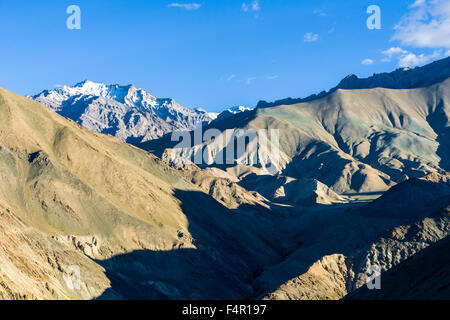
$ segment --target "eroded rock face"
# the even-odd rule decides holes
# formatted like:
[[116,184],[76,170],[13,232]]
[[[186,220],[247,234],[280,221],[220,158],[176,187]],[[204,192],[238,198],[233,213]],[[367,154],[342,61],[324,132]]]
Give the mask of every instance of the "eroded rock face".
[[[280,129],[281,158],[276,172],[269,175],[265,167],[256,167],[245,150],[236,165],[200,168],[188,161],[177,167],[171,163],[178,150],[162,147],[163,160],[111,137],[92,132],[58,115],[40,104],[0,89],[0,179],[0,244],[0,297],[7,299],[80,299],[103,298],[130,299],[339,299],[364,287],[372,266],[378,266],[387,278],[387,297],[423,297],[419,292],[430,285],[440,298],[447,293],[432,272],[441,272],[448,264],[441,251],[450,232],[450,177],[443,170],[448,163],[448,79],[431,87],[398,91],[382,89],[339,90],[308,103],[243,112],[212,124],[225,128],[237,124],[244,128]],[[153,98],[136,89],[83,83],[78,86],[43,95],[64,108],[60,95],[82,91],[90,97],[73,98],[76,105],[86,99],[101,121],[138,107],[156,113]],[[426,285],[413,280],[411,287],[396,292],[390,272],[402,272],[418,274],[423,267],[427,270]],[[266,164],[270,163],[269,149],[262,149],[259,153]],[[71,289],[77,269],[82,274],[76,290]],[[137,136],[141,137],[141,122],[132,120]],[[430,263],[436,260],[436,269],[420,259],[421,252]],[[203,147],[196,146],[186,152],[191,155]],[[84,118],[98,132],[97,122]],[[356,202],[353,193],[362,194]]]
[[[373,266],[381,271],[382,283],[386,272],[388,281],[399,284],[402,289],[396,292],[392,284],[388,292],[380,291],[379,299],[386,297],[401,297],[399,292],[403,292],[406,297],[442,297],[446,294],[437,292],[437,281],[432,280],[430,284],[435,295],[420,294],[419,279],[423,274],[418,271],[420,266],[410,268],[416,271],[408,277],[415,278],[415,285],[408,288],[407,280],[402,284],[393,280],[395,270],[423,251],[437,243],[447,241],[450,233],[450,192],[447,188],[448,174],[434,174],[419,181],[434,181],[431,185],[427,185],[422,188],[423,193],[441,191],[433,204],[427,207],[418,207],[418,203],[413,201],[404,201],[398,190],[402,190],[402,194],[409,194],[414,191],[415,183],[408,181],[398,185],[395,190],[389,191],[375,202],[364,207],[347,210],[337,210],[334,214],[323,212],[319,215],[304,217],[298,220],[298,226],[305,225],[297,234],[301,244],[279,263],[265,270],[254,282],[255,287],[266,292],[265,299],[308,299],[312,298],[323,299],[340,299],[348,294],[365,286],[373,272]],[[448,256],[444,251],[437,253],[439,249],[434,249],[427,256],[431,265],[434,259],[441,269],[445,269],[443,259],[439,255]],[[392,194],[397,195],[396,201],[403,205],[395,207],[395,213],[373,210],[372,205],[387,207],[392,200]],[[366,297],[377,299],[376,292],[369,294],[365,289],[363,293],[355,295],[355,299]],[[435,276],[430,273],[433,267],[425,272],[431,280]],[[282,281],[282,286],[275,286]],[[325,296],[319,296],[326,291]],[[333,251],[337,254],[330,255]]]
[[429,299],[443,300],[448,299],[450,295],[450,282],[448,268],[450,261],[448,253],[450,249],[450,237],[444,239],[432,244],[391,269],[383,274],[381,280],[381,290],[372,291],[364,286],[346,296],[345,299],[354,300],[396,300]]

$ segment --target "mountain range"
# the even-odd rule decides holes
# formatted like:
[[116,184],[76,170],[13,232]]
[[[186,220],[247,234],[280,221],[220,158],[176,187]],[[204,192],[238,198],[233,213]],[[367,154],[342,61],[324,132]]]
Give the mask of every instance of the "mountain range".
[[200,109],[192,109],[184,107],[172,99],[168,98],[157,98],[146,91],[133,86],[107,85],[86,80],[71,87],[67,86],[60,87],[53,90],[45,90],[31,98],[45,105],[63,116],[71,119],[91,130],[112,135],[123,141],[142,142],[159,137],[172,131],[193,129],[198,126],[211,121],[216,116]]
[[[421,83],[430,86],[405,89],[391,89],[378,87],[366,89],[336,89],[312,101],[254,109],[211,122],[204,129],[218,129],[221,133],[220,137],[214,137],[188,148],[176,148],[178,141],[172,141],[171,135],[137,145],[172,163],[182,159],[191,164],[199,153],[209,153],[210,157],[220,157],[226,148],[232,148],[232,140],[221,146],[215,146],[216,141],[226,141],[226,132],[237,128],[245,130],[279,130],[279,161],[270,160],[270,152],[267,145],[261,145],[256,152],[260,162],[259,167],[253,166],[254,153],[248,144],[245,150],[235,155],[234,164],[222,165],[210,164],[236,177],[243,186],[264,194],[273,201],[282,189],[292,188],[294,181],[317,181],[339,195],[356,195],[366,193],[382,193],[396,184],[411,178],[420,177],[433,172],[445,172],[450,170],[449,156],[450,152],[450,59],[448,58],[425,67],[393,72],[401,84],[422,74]],[[427,79],[427,70],[434,70],[436,65],[442,70],[448,70],[448,78],[438,83],[442,76],[436,78],[434,73]],[[276,162],[276,176],[268,175],[265,167]],[[282,197],[288,204],[294,197]],[[371,83],[370,79],[361,79],[362,83]],[[377,76],[383,79],[393,74]]]

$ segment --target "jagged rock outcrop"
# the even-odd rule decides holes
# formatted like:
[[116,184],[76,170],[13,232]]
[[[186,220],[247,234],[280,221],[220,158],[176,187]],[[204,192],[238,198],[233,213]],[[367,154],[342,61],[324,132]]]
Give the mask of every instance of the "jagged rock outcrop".
[[51,90],[46,90],[36,95],[31,98],[47,106],[64,117],[71,119],[89,129],[94,131],[113,135],[121,140],[136,143],[157,138],[167,133],[177,130],[189,130],[208,122],[214,119],[204,110],[186,108],[170,98],[157,98],[146,91],[133,86],[107,85],[86,80],[71,87],[65,86]]
[[[376,290],[370,293],[365,289],[360,289],[361,294],[355,294],[355,299],[369,297],[373,299],[394,298],[402,298],[400,291],[405,293],[405,297],[417,299],[434,296],[426,292],[421,293],[419,288],[428,286],[439,297],[448,297],[448,290],[438,294],[439,288],[445,288],[445,283],[439,284],[435,279],[421,283],[422,275],[418,268],[409,275],[403,274],[403,279],[397,282],[393,280],[397,265],[402,270],[402,264],[413,262],[415,256],[431,247],[436,247],[425,254],[431,266],[435,260],[438,266],[428,268],[423,277],[432,279],[436,277],[446,279],[441,275],[433,275],[431,271],[437,269],[444,271],[446,258],[442,259],[441,255],[447,256],[443,246],[434,246],[449,237],[450,231],[450,191],[447,187],[449,174],[433,174],[421,180],[430,181],[430,185],[424,185],[421,190],[426,194],[440,188],[442,192],[432,205],[417,208],[418,201],[403,200],[405,194],[416,194],[414,181],[402,183],[386,193],[375,202],[366,206],[347,209],[339,208],[334,211],[325,212],[321,211],[304,215],[298,218],[297,226],[306,225],[295,233],[300,243],[282,262],[267,269],[254,281],[254,285],[259,291],[266,292],[262,296],[268,299],[309,299],[313,297],[320,299],[340,299],[352,292],[366,286],[374,266],[381,271],[381,282],[385,281],[392,282],[387,292]],[[392,214],[387,214],[382,210],[371,210],[374,205],[378,208],[380,203],[394,202],[401,203]],[[415,278],[409,292],[406,277]],[[399,284],[399,291],[395,291],[394,283]],[[399,194],[398,189],[402,189],[403,193]],[[427,265],[421,262],[417,265]],[[383,278],[386,273],[388,279]],[[325,292],[325,296],[319,296]]]

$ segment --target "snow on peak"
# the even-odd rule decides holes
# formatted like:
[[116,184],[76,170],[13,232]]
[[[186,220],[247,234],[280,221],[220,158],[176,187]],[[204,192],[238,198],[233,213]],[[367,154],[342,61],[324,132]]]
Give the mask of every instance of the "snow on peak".
[[56,88],[55,91],[64,96],[77,96],[75,95],[87,96],[102,97],[108,99],[114,100],[118,102],[126,104],[128,106],[136,106],[137,103],[141,103],[145,107],[155,105],[156,96],[155,97],[143,89],[139,89],[131,85],[126,85],[124,86],[116,84],[108,85],[101,83],[97,83],[89,80],[85,80],[71,87],[65,86],[61,88]]
[[108,85],[86,80],[71,86],[58,87],[52,90],[45,90],[31,98],[47,106],[53,110],[93,130],[100,132],[115,132],[116,136],[123,140],[132,137],[141,140],[145,139],[156,138],[173,130],[192,129],[199,125],[213,120],[206,111],[197,110],[185,107],[170,98],[157,98],[145,90],[131,85],[120,85],[116,84]]

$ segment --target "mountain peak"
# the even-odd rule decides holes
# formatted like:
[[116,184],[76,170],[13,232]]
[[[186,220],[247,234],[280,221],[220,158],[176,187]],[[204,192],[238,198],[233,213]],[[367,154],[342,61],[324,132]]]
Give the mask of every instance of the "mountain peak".
[[158,98],[143,89],[137,88],[132,85],[106,84],[94,82],[90,80],[85,80],[72,86],[59,87],[53,90],[45,90],[31,98],[47,106],[60,114],[73,120],[94,131],[113,134],[118,138],[126,141],[130,138],[139,142],[156,138],[175,130],[188,130],[193,129],[197,126],[213,120],[208,113],[182,106],[171,98]]

